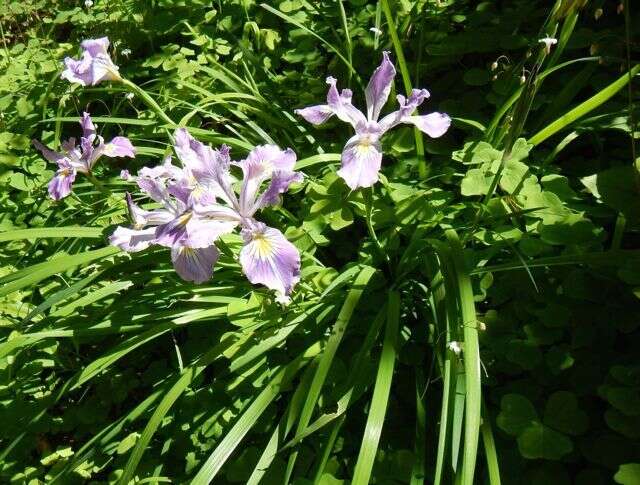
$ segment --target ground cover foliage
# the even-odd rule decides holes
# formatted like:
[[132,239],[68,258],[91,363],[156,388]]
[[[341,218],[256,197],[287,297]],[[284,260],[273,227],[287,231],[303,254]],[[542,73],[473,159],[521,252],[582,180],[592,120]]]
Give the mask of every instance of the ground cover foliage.
[[[106,1],[6,0],[0,7],[0,242],[0,423],[0,482],[5,483],[287,483],[640,484],[639,250],[640,202],[634,110],[640,18],[634,2],[513,0],[477,2],[461,0],[304,1],[202,0]],[[226,235],[212,279],[198,286],[184,281],[174,272],[167,249],[155,246],[131,255],[108,244],[115,227],[130,224],[124,195],[137,189],[119,173],[158,164],[169,151],[177,125],[212,147],[227,143],[238,160],[258,144],[271,143],[294,149],[304,180],[294,185],[281,204],[262,211],[262,221],[280,230],[302,253],[301,279],[285,306],[269,290],[246,281],[238,262],[241,237]],[[354,92],[354,105],[364,106],[363,87],[386,50],[399,69],[390,100],[415,88],[429,88],[428,111],[448,112],[453,124],[443,137],[432,139],[405,125],[384,135],[381,180],[371,188],[351,190],[336,173],[351,127],[333,119],[318,127],[305,123],[293,110],[324,102],[329,74]],[[89,110],[104,138],[125,135],[137,149],[136,158],[103,159],[93,173],[99,184],[78,176],[69,197],[53,202],[46,189],[56,167],[30,145],[33,137],[52,147],[78,133],[78,117]],[[84,88],[60,79],[64,56],[77,56],[82,39],[110,36],[112,60],[143,92],[112,82]],[[144,95],[158,103],[166,120]]]

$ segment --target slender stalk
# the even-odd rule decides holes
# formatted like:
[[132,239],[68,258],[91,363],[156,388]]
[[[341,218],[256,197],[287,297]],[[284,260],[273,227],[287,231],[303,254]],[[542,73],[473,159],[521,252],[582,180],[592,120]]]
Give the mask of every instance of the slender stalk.
[[149,108],[151,108],[161,119],[167,123],[172,126],[176,125],[174,121],[167,115],[153,98],[143,89],[134,83],[124,78],[120,81],[128,88],[128,90],[139,96]]
[[[409,72],[398,35],[392,13],[387,0],[379,0],[387,22],[389,31],[397,58],[406,92],[410,93],[412,89],[412,85]],[[418,129],[414,127],[414,134],[415,138],[416,150],[418,157],[418,169],[420,178],[425,179],[428,175],[428,171],[424,154],[424,144],[422,136],[422,132]]]
[[[352,52],[353,52],[350,33],[348,27],[347,18],[343,3],[343,0],[337,0],[339,7],[345,38],[345,45],[347,52],[347,59],[350,64],[352,64]],[[350,69],[348,72],[348,83],[349,87],[351,86],[352,72]]]
[[386,262],[390,271],[390,261],[388,256],[384,250],[378,238],[372,223],[373,201],[373,187],[363,190],[363,194],[365,202],[366,212],[365,218],[367,227],[369,234],[375,245],[380,257]]
[[109,191],[94,175],[90,173],[85,174],[87,178],[95,187],[98,191],[104,194],[108,195]]

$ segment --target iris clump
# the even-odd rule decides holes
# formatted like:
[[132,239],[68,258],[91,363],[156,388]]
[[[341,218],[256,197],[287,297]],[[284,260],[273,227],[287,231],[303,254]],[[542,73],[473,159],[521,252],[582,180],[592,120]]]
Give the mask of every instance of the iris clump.
[[[255,219],[256,213],[264,208],[278,203],[291,184],[302,180],[302,174],[293,170],[297,155],[290,149],[283,150],[274,145],[256,146],[243,161],[231,161],[229,148],[224,145],[215,150],[196,140],[183,128],[175,132],[175,151],[183,167],[176,167],[168,157],[160,166],[142,168],[135,179],[138,186],[146,196],[162,206],[158,209],[146,210],[135,203],[130,194],[126,196],[133,227],[118,227],[110,238],[111,244],[129,252],[138,252],[154,244],[170,248],[172,261],[176,271],[183,279],[197,283],[203,283],[211,278],[214,266],[220,254],[214,243],[222,236],[239,228],[244,242],[239,259],[243,271],[251,283],[265,285],[281,297],[288,296],[300,278],[300,256],[298,250],[277,230]],[[238,194],[233,189],[236,178],[232,173],[232,167],[237,167],[241,173]]]
[[343,149],[341,159],[341,167],[338,173],[352,190],[373,186],[378,181],[382,158],[382,150],[381,139],[384,134],[399,124],[411,124],[432,138],[441,137],[449,128],[451,120],[447,114],[436,112],[425,115],[413,115],[414,111],[431,95],[426,89],[413,89],[409,96],[397,95],[399,109],[379,119],[381,112],[389,97],[396,71],[387,51],[383,53],[383,59],[380,66],[375,69],[365,90],[367,115],[352,105],[352,92],[349,88],[338,92],[336,78],[328,77],[326,81],[329,86],[326,103],[295,110],[295,113],[314,125],[320,125],[335,115],[342,121],[349,123],[356,132],[346,143]]

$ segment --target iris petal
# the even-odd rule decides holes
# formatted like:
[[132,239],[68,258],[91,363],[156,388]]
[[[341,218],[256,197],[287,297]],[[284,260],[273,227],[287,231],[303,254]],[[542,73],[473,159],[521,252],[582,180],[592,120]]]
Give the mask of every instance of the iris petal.
[[243,231],[245,244],[240,253],[240,261],[243,271],[251,283],[264,285],[280,294],[289,295],[300,278],[300,255],[296,247],[286,239],[280,231],[257,222],[254,227]]

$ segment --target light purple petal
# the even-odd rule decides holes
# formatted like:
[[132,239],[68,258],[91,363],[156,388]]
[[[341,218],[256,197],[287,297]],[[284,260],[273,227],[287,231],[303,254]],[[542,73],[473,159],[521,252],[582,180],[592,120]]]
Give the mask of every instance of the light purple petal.
[[419,116],[411,116],[406,119],[406,122],[414,124],[419,129],[431,137],[436,138],[442,136],[448,129],[451,123],[451,119],[447,114],[436,112],[434,112],[427,115]]
[[280,194],[286,192],[292,183],[301,182],[303,179],[303,174],[299,172],[276,171],[272,174],[272,178],[269,186],[265,192],[260,196],[259,200],[256,204],[256,210],[263,207],[277,204],[280,198]]
[[171,256],[174,268],[180,277],[185,280],[199,284],[210,280],[213,272],[213,267],[219,256],[219,252],[215,246],[204,248],[173,247],[171,251]]
[[182,242],[183,245],[193,248],[203,248],[211,245],[222,235],[231,233],[238,224],[238,221],[218,220],[202,218],[196,214],[188,222],[186,228],[186,235]]
[[251,217],[255,209],[256,198],[261,185],[266,180],[273,175],[274,170],[288,172],[292,172],[296,162],[296,155],[294,151],[290,149],[282,150],[275,145],[262,145],[254,148],[249,154],[247,158],[237,164],[242,168],[243,174],[243,180],[240,192],[240,211],[243,216],[247,217]]
[[105,144],[102,154],[108,157],[126,157],[135,158],[135,148],[127,137],[117,136],[112,139],[109,143]]
[[48,193],[53,200],[59,200],[67,196],[71,191],[72,185],[76,176],[76,171],[69,163],[64,167],[61,163],[59,169],[51,180],[48,185]]
[[330,86],[327,96],[327,104],[338,118],[343,121],[349,123],[355,128],[360,124],[366,123],[367,119],[363,113],[352,105],[352,92],[348,89],[344,89],[339,94],[336,85],[337,81],[334,77],[329,77],[325,80]]
[[166,247],[185,246],[196,248],[203,248],[209,246],[222,235],[232,232],[238,221],[223,221],[204,218],[190,209],[169,222],[158,226],[156,230],[156,235],[157,243]]
[[90,56],[83,56],[82,60],[78,60],[68,57],[64,58],[64,64],[65,68],[61,74],[61,78],[73,83],[78,83],[83,86],[90,86],[93,82],[92,73],[90,70],[92,59]]
[[337,172],[352,190],[363,187],[370,187],[376,183],[379,178],[378,174],[381,167],[382,155],[380,142],[375,137],[356,135],[348,141],[342,153],[342,162],[341,167]]
[[108,38],[104,37],[99,39],[88,39],[83,41],[81,45],[83,49],[81,60],[77,60],[70,58],[64,58],[65,69],[60,77],[71,82],[76,82],[84,86],[95,85],[104,80],[120,80],[121,78],[118,71],[118,67],[113,63],[107,51],[109,43]]
[[139,230],[119,226],[109,238],[110,244],[128,252],[138,252],[143,250],[155,243],[155,228],[150,228]]
[[301,116],[308,122],[315,125],[319,125],[327,121],[334,113],[332,109],[328,105],[317,105],[299,109],[294,110],[294,113]]
[[209,176],[213,175],[215,168],[215,155],[211,147],[205,145],[192,137],[185,128],[180,128],[176,130],[174,135],[175,143],[174,147],[178,156],[184,167],[185,167],[193,173],[194,177]]
[[381,110],[387,101],[390,93],[393,80],[396,74],[395,68],[389,57],[389,53],[385,51],[383,54],[383,59],[380,65],[375,69],[365,90],[365,94],[367,106],[368,119],[374,121],[378,119]]
[[91,39],[87,39],[81,42],[81,46],[83,50],[87,51],[92,57],[96,57],[100,54],[107,54],[110,43],[108,37],[101,37],[103,38]]
[[90,114],[86,112],[82,112],[84,113],[80,119],[80,124],[82,128],[83,132],[83,138],[90,139],[92,135],[96,135],[96,127],[92,121]]
[[32,143],[36,149],[40,151],[44,157],[46,159],[51,162],[58,163],[65,159],[66,159],[65,155],[50,149],[37,140],[33,139]]
[[408,99],[402,95],[398,95],[397,99],[400,106],[398,110],[385,116],[379,123],[380,128],[383,133],[401,123],[408,123],[407,118],[412,115],[415,110],[431,95],[426,89],[413,89]]
[[127,207],[135,229],[141,229],[147,225],[157,225],[169,223],[175,218],[175,215],[166,210],[158,209],[150,211],[143,209],[136,204],[129,193],[126,194]]
[[262,284],[279,293],[289,295],[300,278],[300,255],[296,247],[287,240],[281,232],[273,228],[268,227],[261,223],[255,223],[252,228],[246,228],[243,232],[245,244],[240,253],[240,261],[243,271],[252,284]]
[[125,181],[129,181],[133,179],[133,178],[130,173],[127,169],[122,169],[120,173],[120,178]]

